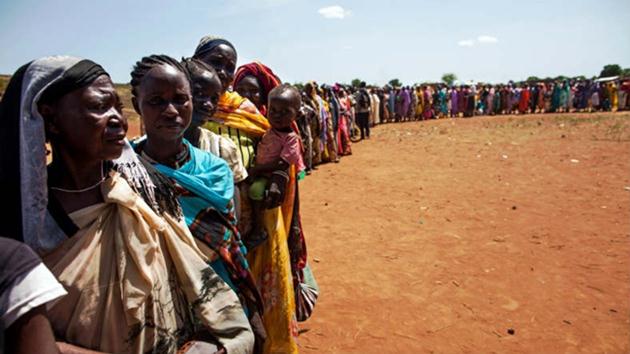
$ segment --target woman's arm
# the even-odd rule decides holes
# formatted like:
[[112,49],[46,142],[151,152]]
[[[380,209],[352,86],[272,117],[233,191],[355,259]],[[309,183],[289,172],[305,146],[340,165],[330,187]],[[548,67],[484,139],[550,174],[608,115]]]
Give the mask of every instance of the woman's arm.
[[54,335],[46,314],[45,305],[42,305],[33,309],[19,318],[6,329],[5,336],[7,353],[26,354],[30,353],[57,354],[60,352],[56,345]]

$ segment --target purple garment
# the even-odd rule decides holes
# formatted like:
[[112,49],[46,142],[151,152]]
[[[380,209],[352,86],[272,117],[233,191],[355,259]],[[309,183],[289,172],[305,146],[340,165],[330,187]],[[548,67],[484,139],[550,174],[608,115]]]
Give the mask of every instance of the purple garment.
[[451,96],[451,110],[452,114],[457,114],[459,113],[458,106],[458,94],[457,90],[452,90],[451,93],[450,98]]
[[409,111],[409,108],[411,100],[408,89],[407,91],[405,88],[402,92],[402,111],[404,116],[407,116]]

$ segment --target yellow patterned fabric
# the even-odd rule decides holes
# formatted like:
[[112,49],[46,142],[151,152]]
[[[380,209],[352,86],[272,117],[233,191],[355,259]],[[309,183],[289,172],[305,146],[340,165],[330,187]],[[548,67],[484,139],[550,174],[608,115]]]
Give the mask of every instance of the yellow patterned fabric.
[[254,160],[256,142],[259,140],[270,127],[266,118],[260,114],[254,105],[248,99],[241,97],[237,92],[226,92],[220,97],[218,110],[204,127],[210,131],[230,139],[235,143],[239,154],[246,169],[250,167]]
[[218,109],[210,120],[228,127],[235,128],[255,138],[261,137],[271,127],[267,120],[250,101],[235,92],[225,92],[220,98],[218,104]]
[[230,353],[252,353],[254,337],[244,312],[236,295],[207,264],[208,259],[199,249],[185,224],[166,214],[161,218],[139,197],[116,172],[101,185],[104,202],[81,209],[69,215],[80,231],[42,258],[69,294],[53,304],[48,313],[53,328],[66,342],[97,351],[121,353],[175,353],[177,349],[200,332],[210,333]]
[[266,230],[269,236],[268,240],[248,254],[251,272],[256,280],[264,302],[263,320],[267,334],[264,353],[268,354],[285,353],[298,353],[297,343],[298,331],[295,302],[295,298],[289,251],[287,240],[289,228],[291,221],[295,196],[295,167],[292,165],[284,203],[279,207],[265,211],[264,220]]

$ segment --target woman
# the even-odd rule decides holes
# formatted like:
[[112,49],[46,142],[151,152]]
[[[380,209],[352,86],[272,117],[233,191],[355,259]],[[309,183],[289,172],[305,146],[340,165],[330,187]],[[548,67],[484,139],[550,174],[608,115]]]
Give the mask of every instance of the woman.
[[270,127],[265,117],[257,110],[255,105],[235,92],[229,91],[233,81],[236,67],[237,54],[233,45],[227,40],[210,36],[202,38],[192,57],[207,64],[215,69],[222,83],[222,92],[219,98],[217,111],[204,127],[218,134],[223,135],[233,140],[239,149],[243,163],[246,169],[250,167],[253,161],[255,144]]
[[[269,237],[268,241],[248,253],[250,268],[263,298],[264,306],[263,318],[267,336],[265,343],[265,352],[276,352],[293,353],[297,352],[297,328],[295,300],[288,243],[289,232],[292,219],[295,179],[295,173],[288,173],[289,181],[283,198],[282,192],[274,193],[273,198],[283,206],[265,211],[265,225]],[[194,57],[204,62],[216,70],[222,83],[222,93],[217,111],[205,127],[215,132],[230,138],[236,143],[241,152],[241,157],[246,168],[250,167],[255,155],[255,144],[269,128],[269,124],[252,103],[237,93],[228,91],[234,78],[237,55],[236,48],[228,41],[221,38],[207,36],[202,38],[195,51]],[[251,224],[247,222],[241,222],[238,227]],[[243,198],[242,209],[246,209],[245,198]],[[281,182],[271,182],[281,186]]]
[[338,100],[340,105],[339,133],[338,138],[338,142],[339,151],[340,155],[352,155],[350,133],[350,126],[352,105],[344,89],[336,86]]
[[322,115],[323,109],[323,103],[315,88],[318,85],[314,82],[305,83],[304,90],[305,96],[303,102],[315,112],[313,119],[311,119],[311,124],[310,128],[312,137],[312,162],[313,166],[322,163],[322,143],[321,136],[324,124]]
[[269,92],[281,83],[281,80],[274,74],[272,70],[263,64],[258,62],[253,62],[239,67],[234,77],[234,90],[243,97],[249,99],[257,108],[263,116],[267,116],[267,100]]
[[[192,121],[184,136],[195,147],[213,154],[220,157],[226,161],[230,167],[234,176],[234,182],[237,184],[245,180],[248,176],[241,159],[236,144],[230,139],[212,132],[202,127],[204,126],[217,110],[219,98],[222,90],[219,78],[215,70],[206,64],[196,59],[186,59],[182,63],[189,75],[193,97],[193,114]],[[235,189],[235,202],[239,202],[238,193],[238,189]]]
[[265,333],[255,326],[261,321],[256,311],[263,309],[259,294],[245,258],[246,251],[242,243],[236,225],[236,218],[234,212],[234,187],[232,174],[226,162],[214,154],[196,148],[183,137],[192,120],[193,103],[187,69],[169,56],[153,55],[144,58],[136,64],[131,74],[132,100],[135,110],[142,118],[147,136],[136,144],[135,149],[142,157],[154,164],[159,171],[173,180],[180,189],[177,199],[181,204],[186,223],[194,237],[201,242],[199,246],[203,249],[209,247],[217,257],[210,259],[212,268],[237,293],[255,331],[261,344]]
[[335,140],[334,114],[334,108],[328,94],[328,90],[325,90],[318,86],[316,89],[321,100],[320,105],[322,121],[320,136],[320,140],[322,144],[322,149],[321,162],[339,162],[339,158],[337,152],[337,145]]
[[[12,237],[23,241],[39,252],[44,262],[69,293],[49,308],[50,320],[63,352],[126,352],[135,353],[158,352],[172,353],[193,339],[210,335],[224,353],[250,353],[253,346],[253,335],[237,297],[206,263],[207,258],[199,249],[181,219],[179,205],[172,202],[173,186],[134,155],[125,139],[127,123],[121,113],[121,104],[109,76],[97,63],[72,57],[47,57],[27,64],[18,70],[12,78],[0,109],[0,117],[9,129],[3,130],[1,168],[3,195],[13,198],[14,205],[21,206]],[[51,142],[53,155],[51,165],[46,169],[45,139]]]
[[459,94],[455,86],[451,86],[450,97],[450,103],[451,107],[450,112],[450,117],[455,118],[453,117],[458,117],[458,94]]
[[519,103],[519,112],[520,114],[524,114],[528,113],[528,110],[530,106],[530,92],[529,88],[527,84],[525,84],[522,89],[520,94]]

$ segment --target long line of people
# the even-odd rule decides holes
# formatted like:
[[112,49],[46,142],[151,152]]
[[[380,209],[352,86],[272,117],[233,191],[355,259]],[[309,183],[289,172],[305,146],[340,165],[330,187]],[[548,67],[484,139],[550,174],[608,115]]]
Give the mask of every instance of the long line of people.
[[372,109],[376,114],[377,122],[384,122],[433,119],[448,117],[469,117],[483,115],[585,112],[630,110],[630,79],[617,79],[603,82],[591,80],[572,80],[529,83],[485,84],[481,83],[461,85],[431,84],[397,87],[373,87],[369,89],[372,101],[379,109]]
[[[490,85],[481,83],[461,85],[431,84],[395,87],[387,86],[383,87],[367,86],[363,81],[356,87],[342,84],[320,85],[313,81],[304,85],[302,92],[302,108],[296,122],[302,141],[306,175],[310,174],[320,163],[339,162],[341,157],[352,153],[352,142],[370,138],[370,128],[381,123],[490,115],[583,112],[630,110],[630,79],[617,79],[604,82],[585,80],[574,80],[539,82],[531,84],[526,82]],[[254,101],[258,99],[250,94],[251,90],[237,86],[235,90]]]
[[370,137],[370,126],[384,122],[495,114],[617,110],[628,109],[630,84],[580,82],[492,85],[382,87],[306,84],[302,90],[282,82],[269,67],[255,61],[237,68],[237,50],[229,40],[212,36],[203,37],[190,57],[180,61],[165,55],[149,55],[138,60],[131,73],[132,105],[141,118],[145,135],[130,142],[126,137],[128,127],[120,99],[106,69],[91,60],[65,56],[46,57],[29,62],[14,73],[0,104],[0,189],[5,207],[0,215],[0,325],[8,352],[73,353],[297,353],[298,323],[310,318],[320,291],[307,260],[307,249],[300,213],[299,181],[324,162],[339,162],[343,156],[352,154],[352,143]]

